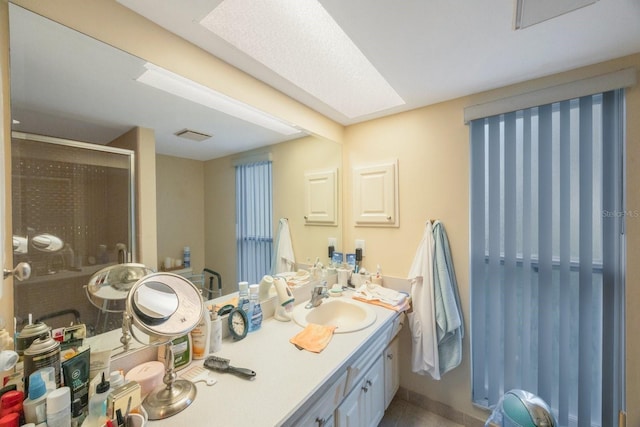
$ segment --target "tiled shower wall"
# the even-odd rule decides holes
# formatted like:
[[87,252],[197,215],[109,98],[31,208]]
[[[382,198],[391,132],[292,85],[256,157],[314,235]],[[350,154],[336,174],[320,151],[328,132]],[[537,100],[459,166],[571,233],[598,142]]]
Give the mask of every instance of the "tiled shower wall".
[[[28,261],[32,268],[32,277],[24,282],[15,281],[15,295],[14,310],[18,323],[26,321],[30,312],[34,319],[62,310],[74,309],[80,313],[80,320],[94,328],[98,312],[88,301],[83,287],[95,271],[117,261],[116,243],[129,243],[129,197],[130,181],[127,158],[124,162],[114,158],[115,154],[96,151],[86,155],[87,149],[33,141],[14,140],[12,144],[12,187],[14,235],[31,238],[36,234],[47,233],[59,237],[65,244],[63,249],[51,253],[39,250],[30,245],[27,255],[14,253],[14,263]],[[65,315],[45,321],[52,327],[62,326],[76,320],[71,316]]]

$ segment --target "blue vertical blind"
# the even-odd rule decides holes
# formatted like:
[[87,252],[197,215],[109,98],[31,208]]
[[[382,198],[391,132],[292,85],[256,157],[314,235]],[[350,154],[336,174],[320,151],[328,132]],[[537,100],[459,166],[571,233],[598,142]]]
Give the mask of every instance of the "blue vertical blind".
[[504,392],[514,388],[524,389],[540,396],[553,408],[560,426],[614,426],[624,403],[623,351],[624,222],[625,216],[623,196],[624,157],[623,128],[624,92],[617,90],[471,121],[471,169],[470,242],[472,362],[472,393],[474,403],[488,407],[495,405]]
[[238,280],[253,283],[259,283],[264,274],[270,272],[273,246],[272,217],[272,161],[236,165],[236,227],[237,249],[237,272]]

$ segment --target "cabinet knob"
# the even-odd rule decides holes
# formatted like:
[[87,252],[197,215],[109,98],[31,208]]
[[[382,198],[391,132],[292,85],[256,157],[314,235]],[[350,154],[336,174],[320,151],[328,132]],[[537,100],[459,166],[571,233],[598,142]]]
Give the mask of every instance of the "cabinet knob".
[[368,391],[368,387],[366,386],[362,386],[362,388],[361,388],[364,392],[365,393],[369,392]]
[[393,358],[393,354],[389,353],[391,354],[387,354],[387,359],[392,360]]
[[387,216],[387,220],[390,221],[392,220],[392,217],[391,216]]
[[372,382],[371,380],[367,380],[366,382],[367,386],[370,386],[368,387],[372,386]]
[[322,427],[326,424],[326,420],[325,418],[321,418],[317,417],[316,420],[315,420],[318,426],[318,427]]

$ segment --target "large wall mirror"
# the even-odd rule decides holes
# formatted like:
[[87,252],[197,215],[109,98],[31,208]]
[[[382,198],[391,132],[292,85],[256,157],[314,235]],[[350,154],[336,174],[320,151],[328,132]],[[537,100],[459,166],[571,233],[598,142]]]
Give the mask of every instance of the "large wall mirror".
[[[166,257],[181,258],[184,245],[191,247],[191,268],[196,275],[206,267],[218,271],[222,277],[224,294],[237,290],[235,258],[235,206],[234,161],[247,156],[269,153],[273,160],[273,200],[274,234],[280,217],[288,217],[296,260],[305,263],[319,257],[325,262],[328,238],[341,238],[341,226],[308,226],[304,219],[304,173],[313,170],[340,169],[342,165],[341,144],[310,134],[302,128],[296,134],[284,135],[145,85],[135,80],[146,71],[146,61],[13,4],[9,4],[11,52],[11,102],[14,131],[105,145],[135,128],[152,129],[155,142],[157,248],[155,253],[137,261],[159,268]],[[212,133],[213,139],[200,142],[182,139],[174,134],[185,129]],[[34,302],[23,301],[17,293],[14,305],[16,312],[29,313]],[[90,324],[93,320],[91,316],[83,321]]]

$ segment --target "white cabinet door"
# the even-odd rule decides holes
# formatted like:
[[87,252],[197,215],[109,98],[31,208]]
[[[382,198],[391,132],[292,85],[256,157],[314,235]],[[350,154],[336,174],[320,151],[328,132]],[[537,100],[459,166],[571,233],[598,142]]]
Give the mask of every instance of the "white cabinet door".
[[385,409],[388,407],[397,391],[399,387],[399,336],[396,336],[391,342],[385,350],[383,354],[384,361],[385,391]]
[[341,404],[336,411],[337,427],[358,427],[362,425],[360,410],[362,406],[359,401],[362,399],[363,393],[359,386],[353,390]]
[[385,410],[384,403],[384,369],[383,358],[379,356],[368,371],[338,408],[336,412],[337,423],[337,427],[376,427],[382,418]]
[[397,160],[387,163],[373,166],[359,167],[353,169],[353,205],[355,226],[386,226],[399,227],[398,188]]
[[304,218],[307,225],[317,224],[322,225],[337,225],[338,217],[337,169],[325,171],[311,172],[305,172],[305,209]]
[[370,427],[376,427],[383,417],[385,409],[384,400],[385,389],[384,384],[384,367],[383,358],[379,357],[376,361],[367,375],[365,375],[364,403],[364,411],[362,412],[364,420],[363,426]]

